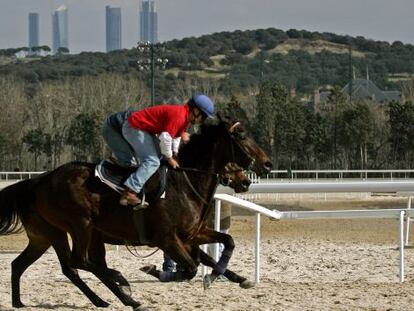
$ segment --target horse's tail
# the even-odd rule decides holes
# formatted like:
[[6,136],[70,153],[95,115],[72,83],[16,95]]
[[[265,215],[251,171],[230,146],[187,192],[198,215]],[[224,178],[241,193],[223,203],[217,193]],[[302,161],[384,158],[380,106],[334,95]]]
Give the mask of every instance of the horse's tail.
[[29,210],[30,202],[33,196],[33,192],[31,189],[32,183],[33,185],[33,180],[27,179],[11,185],[5,188],[0,191],[0,235],[3,235],[21,232],[22,230],[22,225],[19,220],[22,215]]

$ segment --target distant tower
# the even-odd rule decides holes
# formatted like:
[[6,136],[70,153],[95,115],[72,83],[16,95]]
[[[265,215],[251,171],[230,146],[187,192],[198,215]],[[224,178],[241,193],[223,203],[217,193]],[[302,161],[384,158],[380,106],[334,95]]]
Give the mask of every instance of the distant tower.
[[158,43],[158,14],[156,10],[154,1],[148,0],[144,0],[141,5],[140,18],[140,41],[154,43]]
[[39,14],[37,13],[29,13],[29,48],[31,48],[39,46]]
[[60,47],[69,48],[68,39],[68,11],[66,6],[62,5],[54,12],[52,16],[53,28],[53,53],[57,53]]
[[118,50],[122,48],[122,25],[121,12],[121,8],[111,8],[110,6],[106,6],[106,51],[109,52],[114,50]]

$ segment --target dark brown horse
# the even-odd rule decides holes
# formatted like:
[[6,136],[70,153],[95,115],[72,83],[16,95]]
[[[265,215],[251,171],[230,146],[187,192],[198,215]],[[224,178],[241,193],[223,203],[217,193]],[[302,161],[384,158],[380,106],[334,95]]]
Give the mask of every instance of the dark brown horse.
[[[124,280],[117,271],[108,269],[98,261],[103,248],[103,237],[98,234],[94,236],[93,232],[102,232],[105,236],[128,241],[140,241],[141,238],[135,228],[132,209],[118,206],[119,195],[98,181],[93,175],[94,165],[85,163],[71,163],[62,166],[51,172],[33,179],[24,181],[6,188],[0,192],[0,234],[10,233],[17,229],[20,218],[29,238],[29,246],[12,262],[12,302],[14,307],[21,307],[19,283],[22,273],[52,245],[55,249],[61,264],[63,273],[97,306],[104,307],[109,305],[97,296],[79,277],[75,268],[81,268],[93,273],[125,304],[137,310],[143,310],[135,300],[119,286]],[[249,139],[245,137],[227,122],[222,121],[217,125],[211,125],[204,127],[200,135],[195,135],[179,154],[182,167],[195,168],[200,172],[169,171],[165,198],[152,203],[150,207],[143,211],[146,227],[146,244],[159,247],[166,252],[186,270],[181,274],[181,279],[190,279],[195,275],[198,264],[190,253],[198,245],[207,243],[220,242],[226,245],[227,251],[217,264],[211,263],[218,273],[224,273],[234,245],[233,241],[226,236],[208,229],[205,225],[211,200],[217,185],[218,177],[228,162],[234,162],[243,168],[250,167],[253,156],[268,168],[270,163],[262,151]],[[73,242],[72,250],[70,250],[66,232],[71,235]],[[91,244],[91,238],[96,239],[101,242]]]
[[[242,193],[248,191],[251,181],[241,168],[236,163],[228,163],[225,168],[225,172],[220,179],[220,184],[234,189],[235,193]],[[98,260],[100,264],[106,266],[105,255],[105,248],[98,246],[103,240],[106,244],[119,245],[125,245],[125,241],[109,237],[95,230],[94,235],[94,241],[91,245],[89,252],[94,255],[93,261]],[[156,265],[147,265],[147,266],[140,268],[140,270],[155,277],[164,282],[177,281],[181,281],[183,276],[182,275],[181,267],[179,267],[177,272],[169,272],[165,273],[156,269]],[[194,262],[202,263],[213,268],[215,266],[216,262],[200,249],[193,247],[191,253]],[[227,269],[223,274],[231,281],[237,283],[243,288],[248,288],[255,285],[245,278]],[[111,270],[115,279],[126,291],[130,292],[129,284],[119,271]],[[207,288],[212,281],[212,276],[207,276],[204,281],[204,287]],[[128,241],[127,246],[137,246],[141,243],[132,241]],[[100,252],[94,252],[97,248],[101,250]],[[261,162],[261,158],[258,158],[258,163]]]

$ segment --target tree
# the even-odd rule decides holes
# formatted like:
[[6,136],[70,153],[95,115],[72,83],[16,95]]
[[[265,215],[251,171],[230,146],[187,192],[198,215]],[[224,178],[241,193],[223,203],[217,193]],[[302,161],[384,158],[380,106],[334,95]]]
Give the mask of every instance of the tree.
[[249,122],[249,120],[245,111],[242,107],[240,102],[237,98],[237,97],[233,95],[228,103],[224,105],[220,112],[227,116],[230,116],[232,119],[242,123],[243,125],[248,126]]
[[401,163],[402,167],[411,168],[412,166],[414,147],[414,123],[411,121],[414,120],[414,105],[411,103],[402,104],[404,103],[391,102],[389,106],[389,115],[390,137],[390,141],[392,148],[394,160]]
[[340,159],[340,151],[338,147],[338,139],[339,123],[340,117],[344,109],[346,101],[346,98],[342,91],[339,87],[334,87],[328,97],[328,107],[326,107],[327,112],[329,117],[331,121],[331,126],[333,134],[332,136],[333,142],[332,141],[333,168],[336,169]]
[[69,54],[69,52],[70,52],[68,48],[64,47],[59,47],[57,51],[57,54],[60,55]]
[[34,169],[37,170],[38,168],[38,160],[39,156],[43,153],[50,156],[51,152],[50,141],[50,135],[46,133],[40,128],[36,128],[28,131],[26,135],[23,136],[22,142],[28,145],[28,151],[34,154]]
[[[340,144],[342,145],[343,149],[347,151],[347,155],[349,167],[353,168],[366,169],[368,160],[368,145],[370,145],[374,136],[374,122],[372,113],[367,104],[357,103],[356,105],[343,111],[342,116],[339,136],[340,138]],[[359,163],[353,161],[359,158]]]
[[296,99],[287,99],[287,89],[279,87],[278,93],[274,95],[276,100],[275,102],[276,106],[274,137],[275,150],[280,162],[289,169],[294,168],[298,169],[303,168],[308,156],[306,152],[307,122],[307,112],[305,106]]
[[277,163],[281,150],[277,146],[275,141],[276,127],[278,122],[277,118],[283,114],[283,107],[285,106],[287,99],[287,89],[283,86],[279,84],[273,84],[265,80],[260,86],[259,93],[256,98],[257,104],[257,111],[252,132],[260,145],[268,152],[273,159],[274,163]]
[[71,146],[76,160],[95,160],[100,158],[100,124],[97,120],[98,118],[92,113],[80,113],[72,120],[69,127],[67,136],[66,140],[67,144]]
[[39,47],[40,49],[40,50],[46,51],[44,52],[51,52],[51,48],[48,46],[47,45],[44,45]]

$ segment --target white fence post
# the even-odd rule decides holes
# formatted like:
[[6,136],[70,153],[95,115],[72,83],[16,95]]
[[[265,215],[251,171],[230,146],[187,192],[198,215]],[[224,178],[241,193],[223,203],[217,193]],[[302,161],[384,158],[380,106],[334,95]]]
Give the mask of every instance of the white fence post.
[[[408,215],[407,217],[406,222],[406,230],[405,245],[408,246],[409,242],[409,235],[410,223],[411,219]],[[407,206],[407,210],[410,210],[411,208],[411,196],[408,196]]]
[[[215,203],[215,210],[214,229],[216,231],[220,231],[220,227],[221,209],[221,200],[216,200]],[[219,243],[215,243],[214,248],[214,259],[215,259],[217,263],[219,259]]]
[[404,216],[405,212],[404,211],[400,211],[399,223],[400,225],[400,282],[404,282]]
[[260,282],[260,243],[261,235],[260,237],[261,229],[261,215],[260,213],[256,213],[256,230],[255,249],[255,282],[258,283]]

